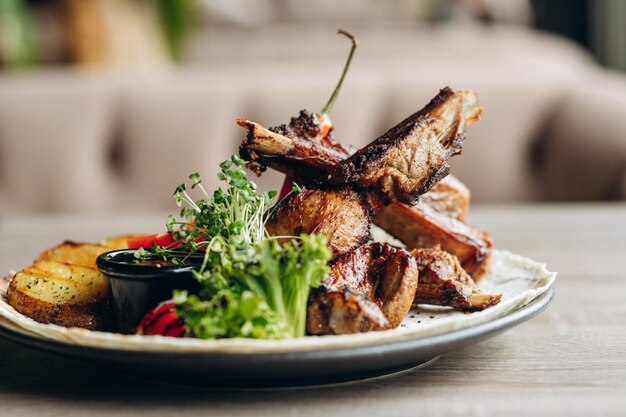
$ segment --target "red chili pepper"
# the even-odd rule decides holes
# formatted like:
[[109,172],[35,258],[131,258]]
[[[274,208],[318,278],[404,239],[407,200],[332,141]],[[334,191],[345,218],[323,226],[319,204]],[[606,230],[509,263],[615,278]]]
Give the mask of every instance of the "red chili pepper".
[[320,114],[316,114],[317,117],[320,124],[320,133],[323,138],[326,138],[334,127],[328,115],[329,114],[322,113]]
[[287,175],[284,180],[278,199],[279,201],[286,197],[292,190],[293,188],[293,183],[295,180],[293,176]]
[[180,337],[184,336],[186,329],[185,324],[183,319],[179,318],[175,310],[175,304],[169,300],[161,303],[155,308],[147,313],[142,319],[137,328],[136,334],[143,335],[158,335],[172,337]]
[[[327,138],[334,127],[329,117],[330,112],[339,93],[348,70],[355,51],[359,41],[351,34],[339,28],[338,33],[347,37],[351,40],[352,46],[342,73],[340,79],[327,103],[319,114],[315,114],[320,125],[320,134],[322,138]],[[294,182],[298,183],[297,179],[288,175],[287,175],[281,189],[279,196],[279,200],[282,199],[291,192]]]
[[351,34],[341,29],[339,29],[337,33],[346,36],[351,40],[352,46],[342,73],[338,82],[327,103],[322,110],[317,116],[320,124],[322,137],[326,137],[334,127],[330,120],[329,115],[337,98],[351,63],[355,51],[359,41]]

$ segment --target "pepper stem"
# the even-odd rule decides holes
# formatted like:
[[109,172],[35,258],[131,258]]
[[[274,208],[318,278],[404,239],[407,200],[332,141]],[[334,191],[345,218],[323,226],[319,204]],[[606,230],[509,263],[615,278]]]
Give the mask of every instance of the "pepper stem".
[[345,65],[340,79],[332,94],[327,103],[320,113],[323,115],[327,115],[329,114],[340,91],[343,82],[348,70],[358,43],[358,39],[353,35],[346,31],[342,29],[338,29],[337,34],[344,35],[352,41],[352,46]]

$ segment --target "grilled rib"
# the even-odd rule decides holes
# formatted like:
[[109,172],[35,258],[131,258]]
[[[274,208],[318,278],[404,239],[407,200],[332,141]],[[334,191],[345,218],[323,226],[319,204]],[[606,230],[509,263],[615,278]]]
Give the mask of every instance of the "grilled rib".
[[271,236],[297,236],[303,233],[313,233],[325,235],[328,239],[328,245],[333,251],[335,257],[349,252],[369,240],[370,218],[364,200],[360,194],[350,189],[341,190],[305,190],[280,201],[274,208],[266,224],[266,229]]
[[[360,332],[365,323],[372,325],[376,324],[381,327],[374,329],[394,328],[398,326],[411,307],[418,284],[418,268],[415,258],[404,250],[379,243],[374,243],[362,246],[352,252],[333,261],[330,274],[323,283],[321,289],[312,296],[309,302],[307,328],[310,334],[335,334]],[[341,322],[341,329],[331,323],[331,317],[358,317],[357,321],[351,326],[335,319],[334,323]],[[376,317],[383,316],[384,323]]]
[[259,174],[268,166],[290,175],[305,179],[316,177],[316,183],[323,185],[351,185],[365,190],[379,192],[390,201],[399,201],[411,204],[416,202],[418,197],[428,191],[435,183],[448,174],[447,159],[460,152],[464,136],[464,129],[478,119],[482,110],[473,91],[455,92],[446,87],[424,108],[403,121],[382,136],[352,155],[346,148],[319,134],[319,125],[315,117],[304,111],[287,126],[281,126],[271,130],[244,119],[238,119],[237,123],[248,130],[248,134],[240,149],[241,157],[252,162],[251,168]]
[[485,309],[499,303],[501,294],[483,294],[478,291],[473,280],[463,269],[459,263],[457,258],[437,247],[423,249],[417,249],[410,252],[416,259],[419,269],[419,282],[413,304],[430,304],[453,307],[457,309],[472,311]]
[[435,210],[422,202],[410,207],[404,204],[395,204],[384,207],[374,218],[375,223],[401,241],[410,249],[419,248],[425,248],[441,244],[442,249],[456,256],[460,260],[462,266],[474,279],[478,279],[486,270],[493,243],[489,236],[486,232],[480,232],[461,222]]
[[338,290],[329,290],[323,287],[310,294],[307,309],[307,333],[313,335],[348,334],[383,330],[388,327],[389,323],[378,306],[364,295],[356,293],[348,289]]
[[[304,137],[294,136],[294,134],[305,130],[295,128],[302,124],[299,119],[292,119],[289,130],[283,125],[270,130],[265,128],[257,123],[243,119],[237,119],[235,123],[248,130],[248,135],[240,147],[240,156],[249,163],[247,167],[259,175],[269,166],[279,171],[298,178],[311,178],[316,177],[330,170],[338,163],[349,155],[341,146],[333,143],[329,139],[325,140],[313,135],[310,131],[303,133]],[[301,117],[309,115],[302,110]],[[288,136],[280,133],[290,134]]]
[[380,305],[383,313],[389,322],[389,328],[397,327],[410,308],[418,285],[418,271],[416,261],[409,253],[402,249],[398,249],[382,243],[373,243],[362,246],[350,253],[336,260],[331,267],[331,272],[324,285],[330,288],[340,289],[347,288],[366,296]]
[[470,191],[463,183],[454,176],[450,174],[438,182],[431,190],[420,197],[420,202],[439,212],[463,222],[469,209],[470,197]]
[[427,192],[437,182],[449,173],[448,159],[461,151],[465,127],[479,118],[482,111],[473,92],[455,92],[446,86],[425,108],[410,116],[385,134],[340,163],[326,175],[319,178],[319,183],[340,185],[349,184],[384,195],[391,202],[402,202],[408,204],[416,204],[419,196]]

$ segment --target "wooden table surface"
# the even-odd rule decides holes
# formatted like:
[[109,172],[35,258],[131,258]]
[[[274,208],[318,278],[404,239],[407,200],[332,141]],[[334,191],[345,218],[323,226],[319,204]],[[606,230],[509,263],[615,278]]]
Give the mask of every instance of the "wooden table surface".
[[[495,206],[474,208],[469,222],[493,233],[497,245],[548,263],[549,268],[559,272],[553,304],[540,316],[508,332],[468,348],[442,356],[430,366],[389,378],[336,386],[287,390],[216,390],[182,387],[134,379],[101,366],[71,360],[23,347],[0,338],[0,416],[101,416],[108,415],[149,416],[162,415],[176,416],[215,415],[253,416],[431,416],[473,415],[480,416],[518,415],[523,416],[626,416],[626,205],[622,204],[592,205]],[[0,272],[24,267],[42,250],[66,238],[78,240],[97,240],[102,236],[132,231],[147,232],[162,229],[164,216],[129,215],[121,218],[117,216],[0,218]]]

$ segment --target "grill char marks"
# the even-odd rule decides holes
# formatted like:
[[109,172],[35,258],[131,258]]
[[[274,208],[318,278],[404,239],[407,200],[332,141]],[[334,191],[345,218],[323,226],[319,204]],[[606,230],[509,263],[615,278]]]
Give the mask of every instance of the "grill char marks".
[[341,190],[306,190],[282,200],[273,210],[266,225],[267,232],[273,236],[297,236],[302,233],[313,233],[325,235],[328,239],[328,245],[333,251],[334,257],[346,254],[369,240],[370,218],[369,214],[365,207],[365,202],[361,195],[350,189]]
[[314,143],[326,149],[330,149],[343,156],[343,160],[351,154],[344,146],[334,141],[330,133],[323,137],[320,124],[317,116],[305,110],[301,110],[298,117],[293,117],[288,125],[282,124],[269,130],[291,139],[304,139]]
[[450,157],[460,152],[464,138],[464,128],[479,118],[482,109],[477,103],[476,95],[471,92],[456,92],[446,87],[424,108],[406,119],[391,129],[385,134],[340,163],[327,174],[320,177],[317,183],[338,185],[351,184],[363,189],[383,194],[391,202],[416,203],[420,195],[426,193],[435,183],[448,174],[449,168],[447,161]]

